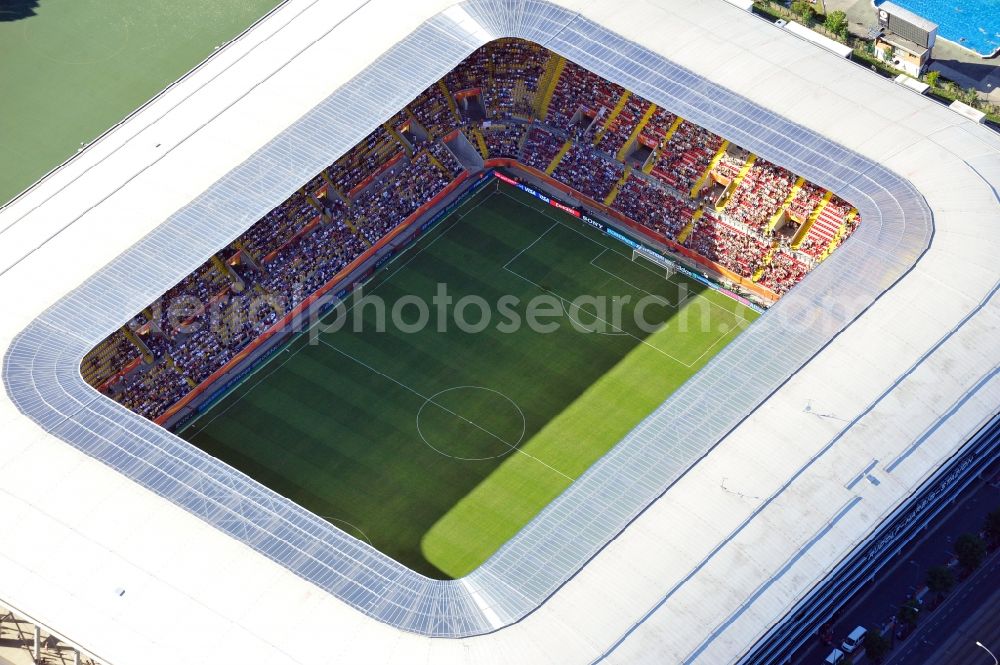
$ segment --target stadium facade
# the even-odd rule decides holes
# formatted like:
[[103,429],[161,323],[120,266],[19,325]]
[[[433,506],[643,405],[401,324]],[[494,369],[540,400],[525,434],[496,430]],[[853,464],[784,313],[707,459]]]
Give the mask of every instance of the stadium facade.
[[[374,0],[354,7],[291,0],[0,212],[0,288],[7,308],[0,329],[4,362],[2,501],[10,518],[0,554],[10,574],[0,598],[107,662],[414,662],[731,662],[779,631],[790,611],[810,607],[885,521],[900,517],[945,473],[951,489],[997,452],[994,438],[975,436],[996,416],[998,401],[997,254],[1000,249],[1000,141],[993,132],[719,1],[669,4],[502,2],[429,3],[415,7]],[[461,580],[442,582],[421,577],[93,391],[78,374],[82,354],[477,48],[504,35],[530,39],[855,203],[865,221],[849,241],[710,363],[483,566]]]

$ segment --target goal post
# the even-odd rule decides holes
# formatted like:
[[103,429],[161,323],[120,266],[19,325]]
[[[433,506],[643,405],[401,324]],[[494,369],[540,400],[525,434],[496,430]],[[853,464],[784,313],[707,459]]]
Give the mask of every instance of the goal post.
[[657,266],[664,271],[665,277],[667,280],[676,273],[676,266],[671,260],[657,253],[642,247],[633,248],[632,257],[633,262],[642,259]]

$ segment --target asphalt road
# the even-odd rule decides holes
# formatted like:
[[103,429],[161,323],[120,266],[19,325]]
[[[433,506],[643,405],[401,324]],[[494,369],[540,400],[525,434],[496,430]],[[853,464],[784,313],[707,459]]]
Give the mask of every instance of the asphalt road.
[[993,660],[986,651],[975,645],[976,640],[981,642],[995,653],[1000,653],[1000,551],[996,551],[965,583],[950,593],[945,602],[927,617],[905,641],[898,645],[884,665],[911,665],[932,663],[936,665],[993,665]]
[[[899,606],[924,585],[927,570],[933,566],[945,564],[952,558],[952,542],[962,533],[980,531],[988,512],[1000,507],[1000,487],[980,479],[961,495],[954,506],[938,518],[928,531],[898,557],[897,561],[884,570],[870,587],[850,601],[841,611],[833,626],[834,646],[838,646],[852,629],[858,625],[877,629],[887,624],[896,616]],[[1000,557],[995,552],[969,580],[969,584],[958,582],[941,607],[921,618],[916,631],[897,645],[885,662],[899,665],[903,663],[938,664],[929,657],[966,622],[977,616],[977,611],[1000,586]],[[818,637],[794,655],[791,663],[820,664],[833,647],[823,644]],[[984,632],[982,637],[974,637],[972,646],[979,651],[978,657],[988,655],[973,645],[976,639],[990,646],[990,633]],[[1000,613],[996,599],[991,599],[993,617]],[[984,661],[959,659],[954,663],[975,664]],[[993,623],[993,642],[1000,640]],[[929,642],[917,649],[922,640]],[[993,665],[988,658],[983,665]],[[907,660],[896,660],[907,654]]]

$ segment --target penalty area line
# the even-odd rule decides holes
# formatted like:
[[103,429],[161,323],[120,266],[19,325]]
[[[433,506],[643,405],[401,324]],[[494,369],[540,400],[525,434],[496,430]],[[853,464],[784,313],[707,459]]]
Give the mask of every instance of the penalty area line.
[[[582,311],[600,321],[616,332],[610,334],[619,334],[628,335],[641,344],[646,346],[677,363],[689,368],[693,365],[685,363],[676,357],[641,338],[607,321],[599,316],[595,313],[585,310],[578,305],[568,300],[557,293],[538,284],[530,279],[509,268],[504,267],[503,269],[510,273],[534,286],[540,290],[556,298],[563,304],[564,312],[569,316],[566,306]],[[660,330],[664,324],[661,324]]]

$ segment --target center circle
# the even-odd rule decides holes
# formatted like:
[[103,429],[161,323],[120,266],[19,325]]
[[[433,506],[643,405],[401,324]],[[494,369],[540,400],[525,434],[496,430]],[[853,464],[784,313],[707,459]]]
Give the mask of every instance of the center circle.
[[443,456],[464,461],[479,461],[503,457],[514,451],[523,440],[526,432],[526,421],[524,413],[512,399],[500,391],[480,386],[456,386],[438,392],[425,399],[416,415],[416,425],[419,436],[426,445]]

